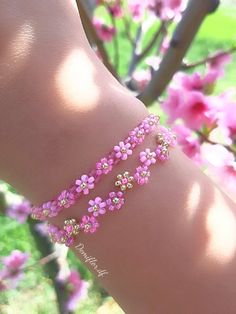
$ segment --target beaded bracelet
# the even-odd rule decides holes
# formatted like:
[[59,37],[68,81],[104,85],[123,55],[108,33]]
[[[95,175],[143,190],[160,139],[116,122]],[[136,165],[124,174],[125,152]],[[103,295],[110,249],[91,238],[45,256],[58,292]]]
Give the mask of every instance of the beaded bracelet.
[[108,153],[105,157],[101,158],[99,162],[97,162],[95,168],[88,173],[88,175],[84,174],[73,183],[69,188],[62,191],[54,200],[46,202],[40,206],[33,206],[31,209],[31,217],[34,219],[45,220],[49,217],[53,217],[57,216],[62,209],[71,207],[81,195],[85,195],[89,194],[90,190],[94,189],[95,185],[100,179],[102,175],[105,175],[112,171],[114,165],[118,164],[122,160],[126,160],[131,155],[134,148],[139,145],[144,141],[146,135],[150,134],[156,127],[159,123],[159,116],[151,114],[143,120],[137,127],[130,131],[128,137],[123,141],[119,142],[119,144],[113,147],[112,151]]
[[131,190],[136,182],[139,185],[147,184],[150,176],[150,172],[149,167],[158,161],[161,162],[168,160],[169,156],[168,148],[176,146],[176,137],[170,130],[160,126],[161,133],[160,131],[156,136],[157,147],[154,152],[147,148],[139,154],[139,159],[141,163],[137,168],[133,176],[132,177],[128,171],[117,175],[117,179],[115,182],[115,186],[120,190],[110,192],[104,201],[99,197],[89,201],[89,206],[87,210],[90,215],[83,215],[80,222],[75,219],[66,219],[62,229],[52,224],[48,223],[47,227],[47,231],[52,242],[64,244],[69,247],[72,246],[75,241],[77,235],[81,232],[90,233],[94,233],[100,225],[96,217],[104,214],[108,211],[120,210],[123,206],[125,202],[124,196],[126,191]]

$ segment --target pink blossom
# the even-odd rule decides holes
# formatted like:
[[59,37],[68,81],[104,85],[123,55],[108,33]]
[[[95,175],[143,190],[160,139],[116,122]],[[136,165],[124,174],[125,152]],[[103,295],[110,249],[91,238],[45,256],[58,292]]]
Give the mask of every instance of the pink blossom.
[[35,227],[35,229],[39,234],[43,236],[47,236],[47,224],[44,222],[40,223],[35,224],[34,229]]
[[0,277],[2,278],[6,278],[10,283],[11,287],[16,287],[18,283],[23,277],[23,268],[25,265],[29,257],[29,254],[25,253],[20,252],[22,251],[17,250],[13,250],[10,255],[3,258],[2,259],[3,265],[4,263],[4,267],[1,271],[1,273]]
[[219,102],[217,98],[209,96],[204,96],[203,93],[195,91],[186,91],[175,89],[170,89],[170,94],[169,99],[162,104],[163,109],[169,116],[168,122],[172,123],[179,118],[183,120],[186,126],[194,130],[198,129],[204,126],[204,125],[211,126],[216,122],[217,117],[217,113],[219,109]]
[[236,192],[236,162],[233,153],[229,152],[226,148],[221,145],[217,144],[213,145],[205,143],[202,147],[201,151],[202,153],[202,157],[208,165],[209,172],[211,176],[215,179],[217,183],[231,195],[235,198]]
[[112,26],[106,25],[104,21],[100,18],[94,18],[93,20],[93,24],[95,28],[100,39],[104,41],[108,42],[112,40],[116,33],[116,29]]
[[142,18],[147,5],[146,0],[141,1],[139,0],[128,0],[128,6],[132,16],[135,22],[136,21],[140,21]]
[[192,159],[196,162],[199,163],[201,159],[200,154],[200,144],[199,140],[190,129],[189,129],[183,125],[176,125],[173,129],[176,133],[178,136],[178,142],[181,147],[183,151],[188,157]]
[[184,94],[183,90],[177,88],[171,87],[168,90],[168,97],[165,101],[161,103],[161,105],[164,111],[167,113],[168,117],[168,124],[171,124],[180,117],[179,113],[181,110],[183,106],[184,100]]
[[94,216],[90,217],[88,215],[84,215],[82,218],[82,222],[80,224],[81,229],[83,229],[85,233],[91,232],[89,233],[94,233],[99,226],[99,224]]
[[21,201],[23,202],[13,204],[7,208],[6,212],[8,216],[15,219],[20,223],[24,223],[27,219],[31,212],[31,205],[29,201],[27,200]]
[[121,17],[123,13],[122,10],[121,6],[122,2],[121,0],[114,0],[109,6],[108,4],[108,9],[111,15],[117,18]]
[[71,270],[69,277],[67,279],[67,286],[69,297],[66,304],[66,307],[68,311],[75,311],[81,299],[87,297],[88,293],[88,288],[89,284],[87,281],[83,280],[80,278],[80,274],[75,270]]
[[214,112],[213,110],[215,105],[214,100],[214,98],[207,97],[202,94],[203,93],[197,92],[189,92],[186,96],[186,101],[181,111],[181,117],[189,128],[196,129],[197,129],[201,128],[205,123],[207,126],[211,126],[215,121],[216,116],[215,118]]
[[143,69],[134,72],[133,77],[135,88],[136,90],[141,91],[147,86],[151,79],[151,73],[149,69]]
[[232,59],[232,57],[230,53],[224,52],[219,51],[215,56],[215,57],[210,60],[209,62],[209,66],[211,70],[215,70],[224,74],[224,69],[226,64],[230,62]]
[[88,212],[92,212],[93,216],[95,216],[95,217],[99,215],[100,214],[105,214],[106,210],[105,211],[106,202],[103,202],[101,198],[100,197],[96,197],[95,200],[90,200],[89,203],[90,207],[88,208]]
[[188,74],[181,72],[177,73],[174,77],[173,81],[173,85],[177,88],[181,89],[183,88],[188,91],[199,91],[204,92],[205,90],[209,90],[209,86],[211,86],[216,82],[217,78],[217,73],[211,71],[203,75],[197,72],[195,72],[192,74]]
[[229,101],[228,100],[223,98],[222,100],[224,103],[223,107],[219,115],[219,125],[223,127],[227,128],[229,136],[233,138],[234,137],[236,136],[236,102],[232,101],[234,100]]
[[129,155],[133,155],[132,154],[131,144],[129,143],[119,142],[119,145],[118,146],[114,146],[115,156],[120,159],[125,160],[127,159]]
[[76,184],[78,187],[77,186],[76,190],[78,193],[83,192],[84,195],[86,195],[90,192],[88,191],[94,188],[94,184],[95,178],[92,176],[89,177],[88,175],[82,175],[81,178],[82,179],[76,180]]
[[180,15],[180,13],[184,10],[185,6],[185,1],[179,0],[149,0],[148,9],[155,13],[155,14],[163,20],[167,20],[175,18],[175,19],[179,19]]

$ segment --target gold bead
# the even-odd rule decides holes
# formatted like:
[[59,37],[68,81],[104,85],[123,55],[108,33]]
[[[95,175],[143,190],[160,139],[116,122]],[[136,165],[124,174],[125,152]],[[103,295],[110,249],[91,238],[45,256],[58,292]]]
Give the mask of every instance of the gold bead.
[[134,181],[134,177],[130,176],[128,179],[129,182],[133,182]]
[[112,201],[114,204],[118,204],[119,202],[119,198],[115,197],[115,199],[114,197]]
[[121,187],[120,187],[122,191],[125,191],[126,190],[126,186],[125,185],[121,185]]
[[128,182],[127,186],[130,190],[133,186],[133,184],[129,183]]
[[136,135],[139,139],[143,134],[143,132],[139,130]]
[[60,241],[61,243],[65,243],[66,242],[66,238],[65,237],[61,237]]
[[117,177],[118,180],[120,180],[124,177],[120,174],[118,174]]
[[90,225],[92,224],[88,223],[86,224],[85,225],[85,229],[88,229],[92,226]]
[[124,175],[125,178],[128,178],[129,176],[129,172],[127,171],[125,171],[123,175]]
[[115,184],[115,186],[120,186],[121,185],[121,181],[116,181]]
[[156,140],[157,144],[162,144],[164,140],[164,138],[162,134],[160,133],[158,133],[156,137]]
[[47,216],[49,215],[50,211],[46,209],[44,209],[43,212],[44,215]]
[[94,205],[93,208],[94,211],[97,211],[98,210],[98,206],[96,205]]
[[109,167],[108,163],[104,163],[102,166],[103,169],[107,169]]
[[67,204],[67,200],[66,199],[62,199],[60,202],[60,206],[61,205],[63,206]]

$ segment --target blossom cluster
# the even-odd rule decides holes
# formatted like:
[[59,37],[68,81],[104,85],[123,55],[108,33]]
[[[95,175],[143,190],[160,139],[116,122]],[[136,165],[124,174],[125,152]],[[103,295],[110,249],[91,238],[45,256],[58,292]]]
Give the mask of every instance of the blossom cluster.
[[179,143],[184,151],[188,156],[199,164],[207,167],[207,173],[213,178],[234,198],[236,194],[236,162],[235,158],[236,154],[236,104],[235,95],[232,90],[216,95],[212,95],[217,80],[223,76],[225,66],[230,60],[230,54],[219,54],[208,65],[204,74],[197,72],[190,74],[180,72],[175,75],[168,89],[168,96],[161,104],[168,117],[168,122],[174,129],[178,136]]
[[[112,20],[123,17],[124,13],[128,11],[133,21],[139,22],[143,20],[146,14],[153,15],[163,21],[172,20],[177,20],[181,14],[184,10],[186,5],[186,1],[182,0],[128,0],[127,2],[120,0],[96,0],[96,7],[104,6],[112,18]],[[111,41],[117,33],[117,29],[114,23],[111,25],[107,23],[104,19],[95,15],[93,20],[93,24],[95,28],[100,39],[106,42]]]
[[28,261],[29,255],[28,253],[24,253],[18,250],[13,250],[9,256],[3,257],[1,261],[3,265],[2,269],[0,271],[0,292],[7,289],[12,288],[16,288],[19,282],[20,281],[21,281],[24,276],[24,268],[27,261]]

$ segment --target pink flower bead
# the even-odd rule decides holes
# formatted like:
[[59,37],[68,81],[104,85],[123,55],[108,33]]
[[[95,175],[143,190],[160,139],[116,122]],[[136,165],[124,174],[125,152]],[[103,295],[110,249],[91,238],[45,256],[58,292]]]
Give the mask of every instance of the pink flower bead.
[[114,151],[116,152],[115,157],[120,159],[122,160],[126,160],[130,154],[131,155],[132,155],[131,144],[129,143],[120,142],[119,145],[114,147]]
[[159,118],[156,116],[154,115],[150,115],[143,121],[142,126],[145,131],[146,134],[148,134],[152,132],[155,128],[159,121]]
[[82,218],[82,220],[80,224],[80,228],[86,233],[91,232],[89,233],[94,233],[99,226],[99,224],[94,216],[91,217],[87,215],[84,215]]
[[169,158],[169,152],[167,148],[163,146],[159,145],[156,149],[155,151],[156,155],[156,156],[158,160],[163,162],[168,160]]
[[75,196],[71,191],[65,190],[63,191],[62,191],[58,198],[58,206],[61,207],[68,208],[74,204],[76,200],[75,197]]
[[71,247],[74,243],[75,241],[75,237],[71,236],[67,237],[67,238],[65,242],[65,244],[67,247]]
[[147,184],[150,176],[150,171],[149,171],[147,166],[140,166],[136,168],[136,172],[134,176],[134,177],[136,181],[139,185]]
[[48,224],[47,227],[47,231],[49,235],[50,239],[51,237],[52,242],[61,243],[65,243],[66,239],[67,239],[67,235],[66,231],[62,230],[58,227],[52,224]]
[[131,143],[133,147],[142,143],[145,137],[145,130],[142,128],[138,128],[138,127],[136,128],[132,131],[129,133],[130,137],[130,143]]
[[89,190],[94,188],[94,184],[95,178],[93,176],[89,177],[88,175],[82,175],[81,178],[82,179],[76,180],[76,185],[78,186],[76,190],[78,193],[83,192],[84,195],[87,195],[89,192]]
[[146,149],[146,150],[141,152],[140,155],[140,160],[144,165],[149,166],[156,163],[156,154],[155,152],[151,152],[150,149]]
[[108,209],[112,211],[116,209],[118,210],[122,207],[124,203],[124,199],[123,196],[124,194],[120,191],[118,192],[110,192],[109,195],[109,199],[107,199],[107,203]]
[[113,160],[113,159],[102,158],[96,165],[96,174],[100,176],[102,174],[107,174],[112,170]]
[[159,128],[158,128],[160,132],[161,132],[165,142],[168,143],[169,146],[174,147],[177,145],[176,135],[169,129],[163,126],[159,126]]
[[90,212],[96,217],[100,214],[105,214],[106,210],[105,211],[106,203],[105,201],[104,203],[100,197],[96,197],[95,200],[90,200],[89,203],[90,207],[88,208],[88,212]]
[[58,210],[57,203],[56,201],[50,201],[48,202],[43,204],[42,209],[42,213],[45,218],[50,217],[54,217],[58,214]]

